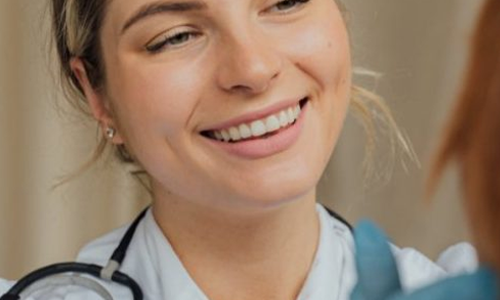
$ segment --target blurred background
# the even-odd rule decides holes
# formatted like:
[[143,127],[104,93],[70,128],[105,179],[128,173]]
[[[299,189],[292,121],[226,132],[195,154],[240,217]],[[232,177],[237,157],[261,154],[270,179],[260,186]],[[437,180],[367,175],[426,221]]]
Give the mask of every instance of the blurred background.
[[[423,195],[425,178],[429,170],[430,159],[445,120],[460,89],[471,31],[481,0],[345,0],[349,13],[355,66],[381,73],[378,81],[355,76],[355,81],[373,89],[389,103],[399,124],[412,142],[421,165],[406,161],[406,168],[397,160],[392,164],[383,138],[374,160],[379,172],[366,180],[363,175],[364,135],[361,127],[354,118],[349,118],[339,144],[320,185],[319,200],[340,213],[353,223],[362,218],[374,219],[385,228],[397,245],[417,248],[433,258],[450,244],[468,239],[467,225],[461,209],[461,199],[454,169],[447,173],[432,203],[424,202]],[[14,279],[34,268],[50,263],[73,259],[79,248],[92,239],[129,221],[149,200],[145,192],[128,174],[126,169],[111,160],[99,164],[74,180],[56,189],[52,188],[62,177],[75,170],[90,157],[98,133],[96,125],[67,105],[57,85],[50,45],[48,0],[0,0],[0,277]],[[392,176],[386,176],[391,168]]]

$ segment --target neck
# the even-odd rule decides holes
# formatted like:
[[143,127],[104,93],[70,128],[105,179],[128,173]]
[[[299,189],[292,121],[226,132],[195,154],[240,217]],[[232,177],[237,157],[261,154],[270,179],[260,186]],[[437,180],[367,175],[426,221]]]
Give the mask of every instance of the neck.
[[233,214],[210,208],[197,206],[191,202],[170,198],[155,199],[153,211],[156,220],[191,276],[210,299],[295,299],[304,283],[314,258],[319,238],[319,224],[315,204],[315,193],[313,192],[299,199],[272,209],[264,209],[259,213],[254,212],[250,215]]

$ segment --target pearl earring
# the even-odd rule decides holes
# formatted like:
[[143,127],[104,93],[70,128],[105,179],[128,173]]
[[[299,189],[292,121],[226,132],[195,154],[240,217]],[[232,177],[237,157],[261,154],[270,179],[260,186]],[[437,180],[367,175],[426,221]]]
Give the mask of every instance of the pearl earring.
[[115,137],[116,131],[113,127],[107,127],[106,132],[106,134],[107,138],[111,140],[112,139]]

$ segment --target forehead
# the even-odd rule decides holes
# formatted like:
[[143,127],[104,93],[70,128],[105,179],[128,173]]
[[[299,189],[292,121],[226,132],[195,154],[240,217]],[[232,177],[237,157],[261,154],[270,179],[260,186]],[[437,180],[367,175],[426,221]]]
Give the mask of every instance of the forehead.
[[146,16],[163,13],[168,13],[172,14],[181,13],[185,13],[195,11],[216,12],[219,17],[223,16],[222,11],[232,7],[248,7],[253,3],[259,3],[270,2],[270,0],[108,0],[105,19],[107,23],[111,25],[114,33],[119,33],[134,23],[139,21]]
[[[103,28],[101,37],[106,36],[106,39],[112,39],[117,43],[128,29],[136,24],[146,21],[149,17],[168,14],[172,16],[179,16],[196,15],[222,22],[232,27],[245,18],[244,14],[249,13],[275,5],[280,2],[286,2],[286,0],[102,0],[107,2],[106,12],[104,17]],[[343,11],[339,4],[340,0],[309,0],[305,2],[316,2],[316,9],[324,10],[325,6],[330,7],[330,5],[336,6],[336,10],[342,13]],[[291,2],[302,2],[299,0],[294,0],[286,4],[293,4]]]
[[108,14],[124,18],[129,18],[141,11],[149,8],[156,9],[159,11],[167,6],[172,13],[186,11],[184,10],[198,9],[202,8],[207,11],[220,10],[226,8],[238,6],[244,7],[251,3],[266,2],[270,2],[270,0],[108,0]]

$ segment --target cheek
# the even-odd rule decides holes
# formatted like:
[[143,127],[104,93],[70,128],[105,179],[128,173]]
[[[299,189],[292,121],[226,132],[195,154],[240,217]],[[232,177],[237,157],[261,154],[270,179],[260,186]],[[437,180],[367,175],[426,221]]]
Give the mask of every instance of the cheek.
[[321,90],[330,92],[343,93],[350,88],[351,66],[351,60],[348,35],[345,26],[344,21],[336,8],[332,5],[329,9],[324,9],[316,14],[312,18],[298,24],[294,32],[293,38],[289,38],[281,40],[282,48],[300,69],[319,85]]
[[321,26],[315,30],[311,28],[310,32],[305,32],[301,37],[305,44],[298,53],[302,57],[304,57],[304,62],[302,66],[306,72],[310,74],[318,83],[322,85],[321,88],[325,90],[334,87],[338,87],[341,83],[345,81],[348,76],[350,68],[350,56],[347,38],[343,27],[333,26],[329,28]]
[[335,146],[344,123],[350,101],[351,81],[351,57],[348,37],[344,22],[339,14],[331,11],[319,14],[314,22],[309,22],[298,31],[297,39],[301,41],[300,45],[295,45],[293,54],[297,65],[318,87],[320,101],[311,102],[311,107],[318,116],[314,122],[316,135],[315,140],[322,141],[324,147],[317,147],[325,152],[318,153],[318,157],[324,157],[326,164]]
[[316,111],[324,116],[323,120],[331,120],[334,126],[326,126],[334,131],[339,131],[343,122],[349,104],[351,85],[351,61],[349,41],[344,22],[339,14],[331,11],[316,17],[314,22],[309,22],[297,31],[296,39],[302,42],[295,45],[289,45],[289,48],[293,50],[292,56],[299,67],[318,87],[323,99],[331,100],[313,104],[322,106]]
[[117,64],[113,74],[119,74],[112,85],[113,90],[112,99],[114,100],[120,124],[131,138],[139,136],[145,137],[149,134],[158,134],[167,135],[167,139],[183,133],[183,129],[189,121],[193,111],[197,104],[199,96],[195,87],[202,85],[204,76],[198,71],[199,67],[184,64],[181,69],[174,64],[160,63],[146,63],[142,61],[125,61]]

